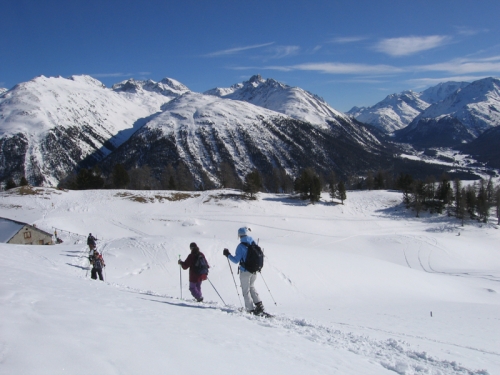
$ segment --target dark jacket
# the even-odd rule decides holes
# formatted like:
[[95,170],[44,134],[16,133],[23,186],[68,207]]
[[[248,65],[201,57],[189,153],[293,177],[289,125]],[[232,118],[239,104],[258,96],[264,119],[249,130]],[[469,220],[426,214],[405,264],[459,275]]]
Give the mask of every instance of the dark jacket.
[[207,279],[207,275],[200,275],[195,272],[193,267],[195,263],[198,256],[198,254],[206,259],[203,253],[200,252],[195,250],[192,250],[190,254],[188,256],[185,261],[181,261],[180,266],[185,270],[189,268],[189,281],[192,282],[200,282]]

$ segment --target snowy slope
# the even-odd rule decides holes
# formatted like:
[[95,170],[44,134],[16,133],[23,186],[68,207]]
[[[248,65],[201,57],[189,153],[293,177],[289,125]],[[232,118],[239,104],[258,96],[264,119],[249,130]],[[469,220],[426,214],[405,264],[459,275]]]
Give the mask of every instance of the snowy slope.
[[353,108],[347,112],[359,121],[376,126],[390,133],[403,128],[410,124],[412,120],[416,117],[432,104],[441,101],[456,91],[470,84],[466,82],[451,82],[441,83],[427,89],[422,92],[417,93],[410,90],[395,94],[388,95],[385,99],[371,107]]
[[265,79],[258,75],[254,75],[247,81],[233,85],[229,88],[217,88],[206,91],[205,94],[218,96],[229,99],[245,101],[261,107],[285,114],[293,118],[323,127],[325,127],[328,120],[338,124],[338,118],[348,122],[348,117],[342,113],[332,108],[321,98],[313,94],[298,87],[291,87],[272,79]]
[[[203,372],[210,374],[259,373],[288,374],[497,374],[500,370],[498,343],[500,298],[499,294],[500,266],[498,254],[499,232],[492,225],[480,227],[469,222],[462,229],[454,219],[447,216],[416,219],[402,207],[400,193],[379,191],[349,193],[344,205],[323,202],[312,206],[283,196],[262,194],[259,201],[235,201],[233,190],[192,193],[190,198],[174,200],[175,192],[101,191],[59,191],[40,188],[37,196],[2,193],[0,216],[27,221],[50,231],[54,226],[65,243],[53,246],[0,245],[0,271],[3,276],[0,292],[0,322],[1,374],[41,373],[52,374],[115,373],[182,374],[198,373],[203,362]],[[277,317],[270,320],[253,317],[238,311],[240,303],[226,258],[221,255],[224,246],[235,252],[237,228],[245,224],[251,227],[253,236],[266,251],[266,263],[256,285],[265,307]],[[187,291],[187,271],[179,272],[178,257],[185,258],[191,241],[197,242],[211,265],[209,280],[201,286],[207,303],[195,304]],[[106,258],[105,282],[89,280],[85,236],[89,231],[98,236],[98,247]],[[242,357],[249,363],[242,367]]]
[[9,90],[5,88],[0,88],[0,95],[1,95],[7,91]]

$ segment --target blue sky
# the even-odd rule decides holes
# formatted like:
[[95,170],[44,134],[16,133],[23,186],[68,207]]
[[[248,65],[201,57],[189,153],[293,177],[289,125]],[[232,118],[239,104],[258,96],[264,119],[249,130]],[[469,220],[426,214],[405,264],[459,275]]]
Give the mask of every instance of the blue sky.
[[500,0],[429,0],[274,1],[249,0],[243,1],[141,0],[2,0],[0,19],[0,87],[8,88],[39,75],[66,77],[75,74],[90,74],[108,86],[128,78],[160,80],[164,77],[174,78],[195,91],[201,92],[216,87],[226,87],[257,74],[308,90],[322,97],[337,110],[346,111],[355,105],[373,105],[389,94],[407,89],[419,91],[443,81],[454,80],[469,81],[489,76],[500,77]]

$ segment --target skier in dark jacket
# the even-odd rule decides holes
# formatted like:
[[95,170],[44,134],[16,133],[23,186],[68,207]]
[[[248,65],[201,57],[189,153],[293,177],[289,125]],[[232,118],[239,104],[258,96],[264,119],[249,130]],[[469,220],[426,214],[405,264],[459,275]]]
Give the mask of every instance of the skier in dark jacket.
[[203,298],[201,289],[201,285],[203,280],[207,280],[207,274],[198,274],[194,267],[198,257],[203,257],[208,267],[209,267],[205,257],[198,247],[196,243],[190,243],[190,248],[191,252],[185,260],[184,262],[179,259],[178,264],[185,270],[189,268],[189,289],[192,295],[198,302],[202,302]]
[[93,279],[97,279],[97,274],[99,275],[99,279],[103,281],[102,269],[105,267],[105,264],[101,254],[98,253],[100,252],[94,251],[94,253],[92,259],[92,263],[93,267],[91,271],[91,278]]
[[90,232],[89,235],[87,239],[87,244],[89,247],[90,252],[96,248],[96,240],[97,240]]

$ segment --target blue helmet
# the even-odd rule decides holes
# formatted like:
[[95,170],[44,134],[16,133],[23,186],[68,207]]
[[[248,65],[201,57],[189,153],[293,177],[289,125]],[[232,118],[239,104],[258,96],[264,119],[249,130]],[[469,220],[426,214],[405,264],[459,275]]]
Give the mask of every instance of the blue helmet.
[[238,229],[238,237],[240,237],[240,238],[244,236],[247,236],[249,231],[251,231],[251,229],[246,227],[243,227]]

